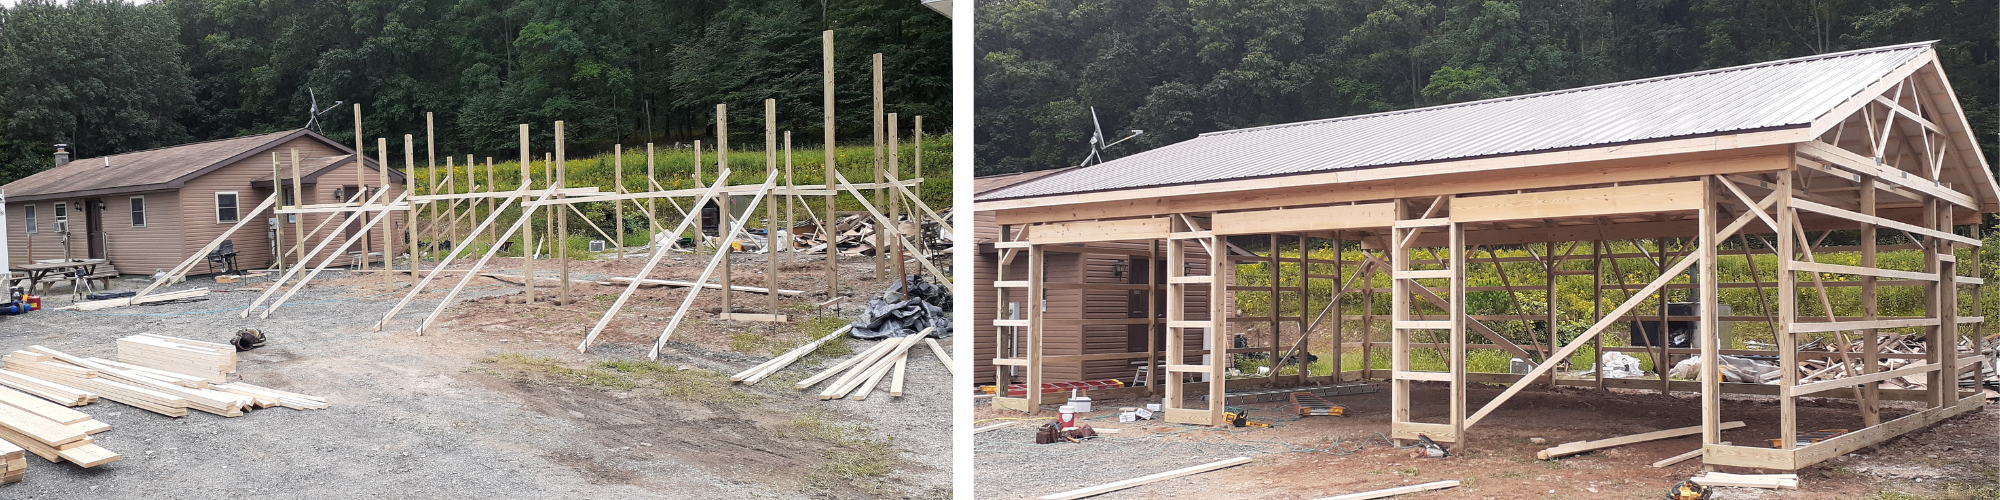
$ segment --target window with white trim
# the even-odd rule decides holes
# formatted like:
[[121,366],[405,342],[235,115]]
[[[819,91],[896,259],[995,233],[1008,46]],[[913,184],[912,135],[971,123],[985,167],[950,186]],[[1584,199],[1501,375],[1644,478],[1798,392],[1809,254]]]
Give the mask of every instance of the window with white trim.
[[216,223],[234,223],[239,221],[238,200],[238,193],[234,191],[215,192],[216,219]]
[[26,233],[39,233],[37,211],[37,205],[30,204],[23,206],[24,228]]
[[59,202],[53,203],[54,227],[57,233],[67,233],[68,206],[67,202]]
[[144,196],[130,196],[131,225],[134,227],[146,227],[145,199]]

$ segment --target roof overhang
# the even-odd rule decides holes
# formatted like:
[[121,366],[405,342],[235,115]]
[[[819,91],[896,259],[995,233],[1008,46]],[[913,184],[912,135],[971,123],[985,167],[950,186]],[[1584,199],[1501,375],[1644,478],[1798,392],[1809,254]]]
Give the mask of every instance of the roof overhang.
[[[266,154],[281,144],[302,137],[309,137],[350,156],[355,155],[353,150],[324,136],[306,129],[298,129],[241,153],[212,163],[205,167],[167,182],[132,186],[123,186],[90,190],[43,193],[10,197],[9,201],[34,201],[155,191],[180,189],[189,181],[224,167],[260,154]],[[373,170],[381,170],[374,160],[364,159],[363,166]],[[404,177],[403,173],[390,169],[391,176],[399,183]],[[269,181],[264,181],[263,187],[269,187]]]

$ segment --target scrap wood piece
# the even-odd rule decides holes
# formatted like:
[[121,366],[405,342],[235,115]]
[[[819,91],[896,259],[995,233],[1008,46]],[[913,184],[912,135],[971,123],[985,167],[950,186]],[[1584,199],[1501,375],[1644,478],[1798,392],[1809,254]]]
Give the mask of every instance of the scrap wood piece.
[[1009,421],[983,427],[976,428],[972,430],[972,434],[977,434],[1002,428],[1015,424],[1015,421]]
[[[1704,450],[1699,447],[1697,449],[1678,455],[1666,458],[1651,464],[1651,467],[1658,468],[1666,467],[1702,455]],[[1717,444],[1726,445],[1730,445],[1732,442],[1724,441]]]
[[208,288],[194,288],[171,292],[166,292],[139,297],[126,297],[80,302],[67,306],[56,308],[56,310],[75,311],[91,311],[133,305],[148,304],[176,300],[202,297],[211,292]]
[[[641,285],[655,285],[679,287],[692,287],[696,285],[694,282],[673,280],[651,279],[639,280]],[[740,285],[730,285],[731,291],[763,294],[767,294],[771,291],[766,288]],[[781,289],[776,290],[779,295],[788,296],[795,296],[802,295],[806,292],[799,290]],[[635,279],[631,277],[611,277],[606,279],[607,282],[615,282],[621,284],[629,284]],[[722,285],[718,283],[704,283],[700,285],[709,289],[721,289]]]
[[958,374],[955,366],[947,352],[935,339],[925,337],[924,341],[931,349],[936,356],[945,367],[949,373],[955,376]]
[[1690,478],[1690,481],[1707,486],[1721,486],[1774,489],[1798,489],[1798,478],[1796,474],[1757,474],[1749,475],[1709,472],[1704,475]]
[[1228,459],[1190,467],[1080,489],[1037,497],[1041,500],[1068,500],[1088,497],[1184,476],[1245,464],[1253,460],[1247,456]]
[[[1601,449],[1648,441],[1698,434],[1702,432],[1702,425],[1656,431],[1594,441],[1582,441],[1567,443],[1539,451],[1536,458],[1544,460]],[[1739,428],[1745,425],[1742,421],[1723,422],[1719,427],[1723,430]]]
[[803,390],[811,387],[862,362],[864,358],[874,354],[883,349],[893,345],[888,342],[878,342],[877,344],[853,356],[795,384],[795,389]]
[[1331,497],[1322,498],[1316,500],[1363,500],[1380,498],[1411,493],[1456,487],[1460,485],[1460,481],[1454,480],[1447,480],[1372,491],[1347,494]]
[[849,332],[852,328],[852,324],[841,327],[821,338],[795,348],[780,356],[732,376],[730,380],[747,385],[751,385],[788,366],[804,356],[814,352],[825,343]]

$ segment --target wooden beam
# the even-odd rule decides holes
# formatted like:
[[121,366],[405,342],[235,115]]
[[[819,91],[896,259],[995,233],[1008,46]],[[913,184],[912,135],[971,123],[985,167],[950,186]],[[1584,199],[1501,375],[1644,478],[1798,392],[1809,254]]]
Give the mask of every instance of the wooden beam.
[[1703,198],[1702,183],[1695,181],[1526,193],[1505,195],[1461,197],[1454,199],[1452,221],[1461,223],[1628,214],[1651,214],[1699,209]]
[[1354,493],[1322,498],[1316,500],[1365,500],[1382,498],[1410,493],[1450,488],[1459,486],[1461,481],[1453,480],[1441,481],[1404,486],[1366,492]]
[[1128,240],[1154,240],[1167,238],[1170,232],[1170,218],[1146,218],[1110,221],[1065,222],[1037,225],[1030,232],[1029,243],[1037,245],[1101,242]]
[[[1649,441],[1702,434],[1703,426],[1696,426],[1676,428],[1592,441],[1583,441],[1567,443],[1536,452],[1538,459],[1545,460],[1602,449]],[[1741,421],[1733,421],[1720,424],[1718,430],[1726,430],[1744,427],[1745,423]]]
[[1385,228],[1394,222],[1392,205],[1388,203],[1365,204],[1216,213],[1212,217],[1211,226],[1215,234],[1232,235],[1376,228]]
[[1253,459],[1247,457],[1238,457],[1149,475],[1096,486],[1036,497],[1041,500],[1070,500],[1083,498],[1180,477],[1248,463]]

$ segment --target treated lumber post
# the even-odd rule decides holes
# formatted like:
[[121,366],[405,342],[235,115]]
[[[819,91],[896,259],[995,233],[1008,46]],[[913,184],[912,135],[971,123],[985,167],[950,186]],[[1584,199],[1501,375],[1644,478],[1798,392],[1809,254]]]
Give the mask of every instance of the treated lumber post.
[[[489,193],[494,193],[498,192],[495,176],[495,170],[493,157],[489,156],[485,158],[486,167],[487,187],[485,191]],[[487,235],[489,245],[498,245],[496,229],[490,228]],[[487,206],[486,208],[489,215],[496,213],[496,209],[495,200],[490,196],[486,198]]]
[[[1872,427],[1881,423],[1879,396],[1880,383],[1872,382],[1861,386],[1862,398],[1858,402],[1865,427]],[[1860,225],[1861,255],[1860,266],[1866,268],[1878,268],[1878,225],[1863,221]],[[1878,329],[1866,329],[1861,332],[1863,339],[1863,375],[1871,375],[1880,371],[1880,337]],[[1876,321],[1879,317],[1879,303],[1877,295],[1877,277],[1863,274],[1861,288],[1862,312],[1864,321]],[[1877,209],[1878,181],[1874,176],[1863,176],[1859,193],[1860,213],[1875,217]]]
[[1266,292],[1270,303],[1266,320],[1269,330],[1269,338],[1266,358],[1270,363],[1271,371],[1265,377],[1268,383],[1275,383],[1278,375],[1277,369],[1280,358],[1279,346],[1282,342],[1279,308],[1281,301],[1280,281],[1281,281],[1279,250],[1280,239],[1278,233],[1267,233],[1268,245],[1268,254],[1265,258],[1269,282]]
[[[1025,302],[1022,307],[1028,327],[1026,346],[1027,370],[1025,390],[1023,395],[1031,414],[1038,412],[1043,402],[1041,387],[1043,383],[1043,350],[1045,306],[1046,280],[1046,252],[1041,244],[1029,247],[1028,284]],[[1003,396],[1007,394],[1005,385],[997,388],[997,392]],[[1168,402],[1175,406],[1179,404],[1171,392]],[[1170,382],[1178,382],[1174,377],[1169,377]]]
[[[1594,323],[1602,321],[1603,256],[1605,244],[1602,239],[1592,240],[1592,317]],[[1602,340],[1601,336],[1592,337],[1593,369],[1594,386],[1601,392],[1606,390],[1603,373],[1602,361],[1603,357]]]
[[[876,182],[902,177],[898,162],[899,153],[897,113],[888,113],[885,131],[887,138],[887,167],[883,175],[884,179]],[[906,250],[901,237],[889,242],[889,259],[896,264],[896,274],[899,284],[907,282],[903,261]],[[888,190],[889,199],[887,208],[889,224],[897,226],[899,235],[902,221],[901,213],[902,197],[900,190]],[[877,192],[883,191],[878,187]],[[878,200],[877,206],[882,205]]]
[[[623,243],[625,236],[625,227],[623,215],[624,199],[613,199],[614,211],[615,239],[613,245],[616,249],[616,257],[621,260],[624,258]],[[615,144],[614,149],[614,193],[622,195],[627,193],[622,173],[622,144]]]
[[[1777,223],[1780,227],[1774,228],[1777,236],[1776,253],[1778,306],[1776,321],[1772,326],[1780,356],[1779,365],[1782,374],[1779,383],[1777,396],[1780,404],[1779,450],[1793,450],[1796,445],[1797,421],[1796,398],[1792,396],[1792,388],[1798,384],[1799,373],[1796,352],[1797,337],[1789,329],[1796,320],[1796,277],[1792,269],[1796,248],[1794,233],[1797,213],[1791,208],[1794,173],[1788,170],[1777,173],[1778,181],[1775,187]],[[1753,211],[1762,210],[1752,206]]]
[[[1544,267],[1545,275],[1545,313],[1546,333],[1549,340],[1547,351],[1540,350],[1538,345],[1538,353],[1545,355],[1561,343],[1558,328],[1558,307],[1554,298],[1558,296],[1558,276],[1563,259],[1556,257],[1556,242],[1547,242],[1546,247],[1547,262]],[[1555,373],[1552,369],[1546,379],[1549,387],[1556,387]],[[1572,242],[1571,253],[1575,250],[1575,243]],[[1496,266],[1501,265],[1496,262]]]
[[1210,274],[1215,276],[1208,294],[1210,325],[1205,335],[1207,339],[1205,343],[1212,354],[1207,366],[1209,379],[1208,420],[1212,426],[1227,426],[1223,416],[1225,410],[1226,380],[1225,369],[1231,359],[1228,350],[1230,344],[1227,338],[1227,320],[1230,313],[1223,284],[1234,281],[1232,271],[1226,277],[1223,272],[1232,269],[1227,260],[1229,244],[1225,236],[1217,235],[1209,237],[1209,264]]
[[838,218],[834,208],[836,195],[835,174],[837,167],[835,151],[835,105],[834,86],[833,31],[826,30],[822,32],[822,54],[823,146],[824,156],[823,163],[824,185],[829,194],[823,197],[824,217],[817,232],[824,239],[827,264],[827,291],[826,296],[830,299],[838,296],[839,267],[832,229]]
[[[721,255],[721,311],[720,317],[726,319],[733,313],[731,284],[733,286],[730,258],[733,253],[733,245],[728,241],[722,241],[716,252]],[[726,112],[726,104],[717,104],[715,117],[717,134],[716,151],[718,172],[729,169],[728,160],[728,142]],[[717,231],[719,237],[733,233],[736,226],[732,208],[732,196],[724,195],[719,198],[719,223]],[[727,179],[717,177],[717,185],[727,184]],[[696,207],[697,213],[701,207]]]
[[[411,234],[407,247],[410,254],[410,271],[413,278],[420,272],[416,217],[418,212],[413,198],[410,206],[406,213],[406,219],[408,223],[406,229]],[[415,171],[413,162],[412,137],[406,134],[405,139],[405,156],[406,160],[405,191],[412,197],[416,196],[413,180]],[[392,251],[385,251],[384,262],[384,278],[394,274],[390,264],[393,260]],[[383,171],[387,171],[388,167],[384,164]],[[387,186],[386,173],[384,180]],[[432,174],[435,170],[433,165]],[[427,112],[427,123],[429,118]]]
[[[301,171],[298,150],[294,148],[290,148],[290,157],[293,175],[292,178],[293,188],[292,193],[294,206],[306,204],[306,192],[302,190]],[[296,215],[293,226],[296,237],[294,240],[295,254],[303,260],[303,252],[306,235],[304,231],[304,224],[309,220],[303,215]],[[356,161],[360,160],[357,156]]]
[[1714,180],[1703,181],[1703,203],[1697,213],[1698,250],[1700,259],[1698,277],[1700,288],[1698,302],[1700,319],[1697,327],[1701,353],[1700,379],[1702,386],[1702,421],[1701,432],[1704,444],[1720,444],[1721,421],[1720,412],[1721,379],[1719,369],[1719,312],[1720,302],[1718,282],[1716,223],[1718,197]]
[[[524,205],[521,210],[518,219],[526,222],[522,226],[521,250],[524,281],[525,302],[532,305],[535,301],[535,274],[533,269],[534,249],[533,214],[536,206]],[[529,124],[518,124],[519,146],[520,187],[532,189],[532,177],[530,167],[532,160],[529,141]]]
[[[285,258],[285,247],[283,239],[284,229],[284,215],[273,213],[276,218],[276,225],[273,232],[274,238],[273,245],[277,268],[280,272],[286,269]],[[285,198],[283,182],[279,165],[279,158],[277,152],[273,151],[270,156],[273,175],[273,196],[279,200],[278,206],[283,207]]]
[[[365,157],[363,145],[361,110],[360,104],[356,103],[354,107],[355,124],[356,156],[355,166],[358,192],[367,192],[365,173]],[[371,238],[365,231],[356,235],[362,240],[361,245],[362,256],[360,264],[360,268],[364,271],[368,271],[368,261],[369,245],[367,240]],[[384,160],[378,160],[378,167],[386,169],[386,141],[378,139],[378,153]]]
[[[766,288],[774,291],[778,289],[778,249],[776,244],[779,240],[775,223],[777,219],[776,201],[780,197],[772,196],[764,201],[766,237]],[[776,101],[772,99],[765,99],[766,138],[765,145],[767,176],[774,176],[778,174],[777,159]],[[774,318],[779,317],[779,297],[775,292],[767,295],[769,299],[767,313]]]
[[[885,199],[881,185],[884,181],[883,120],[884,107],[883,98],[882,67],[883,55],[875,52],[872,56],[873,105],[871,133],[873,144],[873,170],[875,186],[873,196],[874,206],[883,206]],[[875,279],[880,280],[885,276],[889,255],[885,246],[885,239],[882,231],[878,229],[873,236]]]
[[[914,118],[914,133],[913,158],[914,168],[911,178],[919,179],[923,178],[922,168],[923,136],[923,116],[919,115]],[[914,199],[921,200],[922,185],[920,183],[915,189],[917,196],[913,196]]]
[[[1162,347],[1160,343],[1164,325],[1160,321],[1160,303],[1165,281],[1161,273],[1162,265],[1161,245],[1159,240],[1148,240],[1149,257],[1147,261],[1148,286],[1146,298],[1147,304],[1146,314],[1148,319],[1146,372],[1147,378],[1144,382],[1148,389],[1148,395],[1157,395],[1161,393],[1158,381],[1164,379],[1160,365],[1159,352]],[[1005,275],[996,274],[996,281]],[[1003,298],[1007,289],[1001,288]],[[1004,312],[1004,300],[1000,302]],[[1002,270],[1007,266],[1001,265]]]
[[1468,394],[1467,369],[1468,360],[1466,335],[1467,325],[1467,293],[1465,276],[1467,264],[1464,223],[1453,221],[1448,228],[1448,241],[1451,246],[1449,254],[1451,273],[1449,310],[1451,354],[1450,419],[1455,439],[1451,445],[1453,451],[1463,451],[1468,438],[1465,432]]
[[[563,210],[551,210],[550,215],[555,218],[557,226],[555,234],[555,253],[559,262],[560,282],[560,305],[565,306],[571,305],[569,262],[567,251],[569,236],[567,229],[568,214]],[[555,178],[554,183],[557,187],[557,199],[566,199],[566,195],[562,194],[562,189],[567,189],[566,174],[566,150],[564,134],[564,122],[559,120],[554,123],[555,145]]]
[[[1296,292],[1299,306],[1296,330],[1299,336],[1296,347],[1298,363],[1297,382],[1303,384],[1310,380],[1310,346],[1311,326],[1308,322],[1311,313],[1310,304],[1310,293],[1309,236],[1302,232],[1295,235],[1298,239],[1298,264],[1299,275]],[[1333,281],[1335,297],[1339,294],[1339,279]]]
[[[649,196],[646,200],[646,211],[649,224],[649,244],[658,245],[661,238],[660,227],[657,218],[657,198]],[[655,145],[649,141],[646,145],[647,177],[647,184],[650,190],[657,191],[665,190],[657,183],[655,155]]]
[[[1362,380],[1373,380],[1372,367],[1372,335],[1375,321],[1374,304],[1375,293],[1374,278],[1377,266],[1361,265],[1357,272],[1362,274],[1363,289],[1362,306],[1363,311],[1361,324],[1362,344],[1361,358],[1362,362]],[[1363,255],[1366,258],[1366,250],[1362,249]]]
[[784,249],[788,260],[795,263],[799,260],[796,249],[795,218],[794,206],[797,199],[797,188],[793,178],[793,165],[791,131],[784,131],[783,136],[785,184],[787,190],[783,222],[780,227],[786,232],[786,245]]

